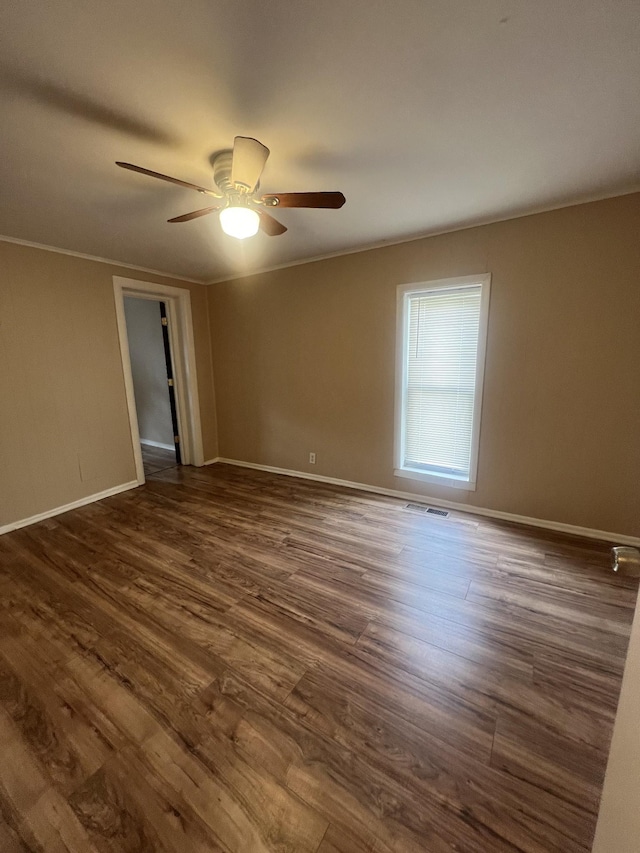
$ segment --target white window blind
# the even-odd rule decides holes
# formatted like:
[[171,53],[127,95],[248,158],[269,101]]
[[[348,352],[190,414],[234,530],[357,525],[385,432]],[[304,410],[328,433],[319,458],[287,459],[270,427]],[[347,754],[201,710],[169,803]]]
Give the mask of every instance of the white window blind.
[[466,284],[405,292],[403,308],[403,361],[400,423],[402,431],[399,464],[401,469],[469,483],[475,479],[474,454],[477,444],[478,423],[475,410],[479,402],[479,346],[483,316],[483,281]]

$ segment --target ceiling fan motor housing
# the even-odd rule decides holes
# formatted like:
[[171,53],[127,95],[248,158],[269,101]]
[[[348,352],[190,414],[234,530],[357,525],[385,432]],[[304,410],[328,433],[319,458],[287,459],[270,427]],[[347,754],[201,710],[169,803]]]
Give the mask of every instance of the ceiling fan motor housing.
[[259,186],[259,181],[256,185],[253,191],[249,192],[242,186],[234,184],[231,179],[233,158],[233,150],[225,150],[216,155],[213,162],[213,178],[216,185],[224,194],[227,198],[228,205],[237,206],[245,206],[257,200],[254,196]]
[[233,150],[226,150],[219,153],[215,158],[213,164],[213,178],[215,183],[222,192],[229,193],[236,190],[231,181],[231,177]]

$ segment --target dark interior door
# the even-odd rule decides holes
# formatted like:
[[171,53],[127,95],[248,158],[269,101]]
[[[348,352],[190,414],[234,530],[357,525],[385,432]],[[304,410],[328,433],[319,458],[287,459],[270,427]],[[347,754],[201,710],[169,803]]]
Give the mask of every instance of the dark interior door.
[[175,390],[173,370],[173,364],[171,356],[170,341],[166,306],[164,302],[160,302],[160,309],[163,338],[165,359],[171,414],[174,438],[176,460],[177,464],[181,464],[181,458],[180,437],[178,427],[178,423]]

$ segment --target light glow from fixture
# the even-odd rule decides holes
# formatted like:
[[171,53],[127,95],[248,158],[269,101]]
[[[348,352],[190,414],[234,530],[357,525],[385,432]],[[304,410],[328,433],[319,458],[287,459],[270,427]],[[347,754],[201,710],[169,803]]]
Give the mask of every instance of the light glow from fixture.
[[240,239],[244,239],[253,236],[257,233],[260,222],[259,216],[257,212],[247,207],[239,206],[224,208],[220,213],[219,217],[222,230],[228,235]]

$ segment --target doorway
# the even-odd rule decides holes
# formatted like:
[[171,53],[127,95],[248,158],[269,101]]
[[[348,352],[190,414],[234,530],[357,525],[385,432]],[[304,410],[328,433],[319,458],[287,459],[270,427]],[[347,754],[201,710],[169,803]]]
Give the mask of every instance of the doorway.
[[174,370],[168,327],[166,304],[159,300],[125,296],[124,303],[128,342],[140,443],[145,477],[181,463],[180,442],[180,428],[175,397]]
[[114,293],[124,380],[138,484],[145,482],[145,475],[180,464],[203,465],[203,458],[189,290],[128,279],[114,276]]

